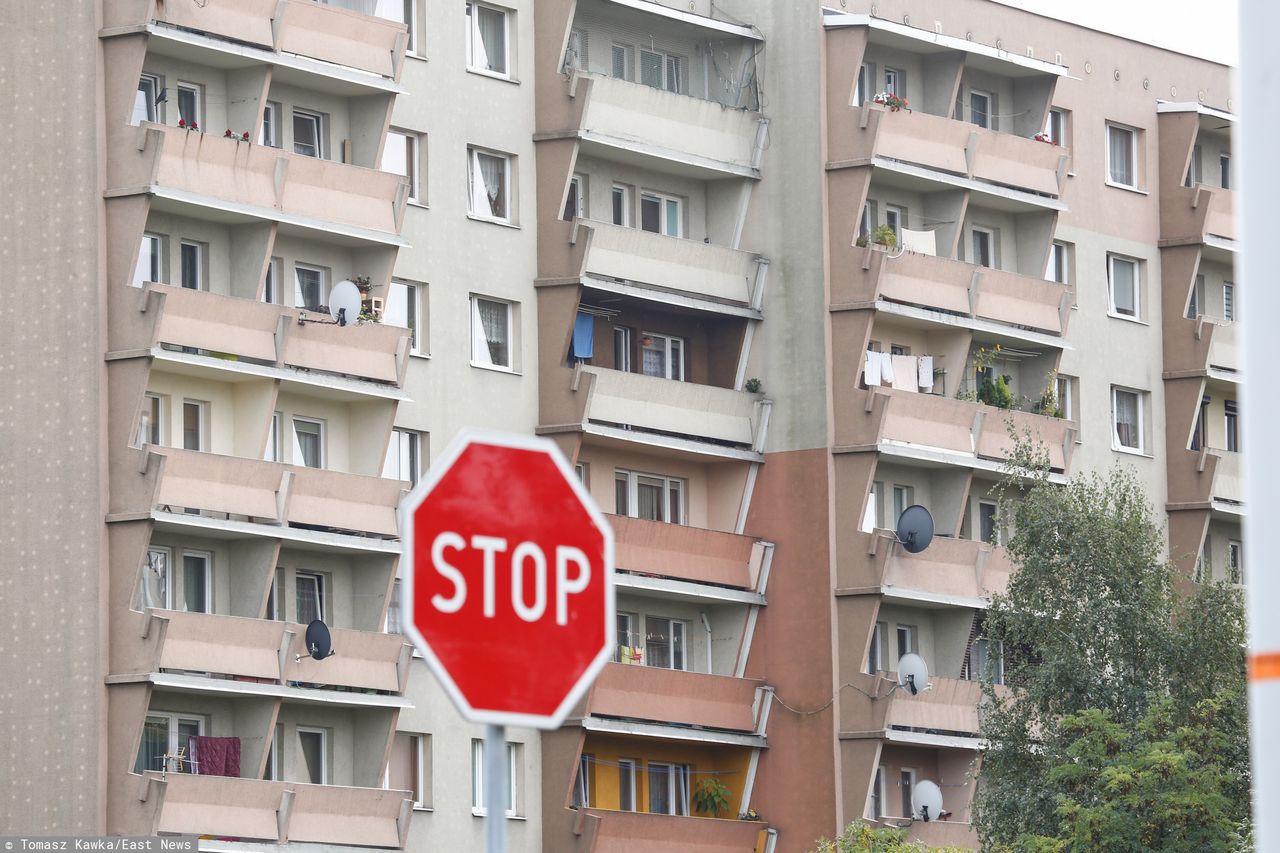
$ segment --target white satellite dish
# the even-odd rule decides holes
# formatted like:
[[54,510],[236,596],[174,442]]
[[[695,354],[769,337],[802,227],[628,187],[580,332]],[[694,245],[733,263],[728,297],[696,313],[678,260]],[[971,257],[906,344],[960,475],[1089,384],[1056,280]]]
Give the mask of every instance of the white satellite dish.
[[941,790],[937,784],[927,779],[916,783],[912,789],[911,800],[912,818],[927,822],[939,819],[943,812],[943,798]]
[[914,696],[929,687],[928,679],[929,675],[927,665],[922,657],[917,654],[911,653],[901,657],[898,666],[898,684]]
[[336,284],[332,289],[329,296],[329,308],[331,316],[339,325],[343,326],[355,324],[359,317],[362,303],[361,294],[354,282],[344,279]]

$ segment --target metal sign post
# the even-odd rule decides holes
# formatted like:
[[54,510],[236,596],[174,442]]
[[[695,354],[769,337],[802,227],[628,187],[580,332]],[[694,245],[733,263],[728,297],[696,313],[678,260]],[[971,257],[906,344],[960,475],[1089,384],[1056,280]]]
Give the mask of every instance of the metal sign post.
[[509,770],[506,758],[505,726],[489,724],[485,728],[483,775],[483,793],[486,810],[485,826],[486,853],[505,853],[506,797],[511,785],[507,777]]

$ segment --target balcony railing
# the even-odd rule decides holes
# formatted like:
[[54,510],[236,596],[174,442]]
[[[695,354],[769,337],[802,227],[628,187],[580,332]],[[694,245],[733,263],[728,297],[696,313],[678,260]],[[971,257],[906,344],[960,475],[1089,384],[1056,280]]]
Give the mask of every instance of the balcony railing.
[[757,542],[749,536],[623,516],[611,515],[609,519],[614,530],[616,542],[616,561],[617,568],[695,582],[748,589],[752,584],[753,562],[757,560]]
[[1210,367],[1239,371],[1241,366],[1239,343],[1238,327],[1236,323],[1213,321],[1212,335],[1210,342],[1208,361]]
[[1012,568],[1005,550],[980,541],[936,536],[924,551],[912,555],[901,548],[891,548],[888,541],[876,542],[876,555],[870,555],[873,537],[893,535],[886,530],[875,533],[860,532],[846,535],[848,552],[841,553],[837,569],[837,586],[844,589],[863,589],[877,587],[904,597],[917,595],[972,600],[987,598],[994,593],[1005,591]]
[[213,37],[260,47],[278,53],[303,56],[393,79],[397,77],[407,40],[407,32],[403,24],[308,0],[221,0],[211,3],[177,2],[156,3],[151,0],[122,0],[105,5],[104,29],[143,26],[153,22],[184,31],[206,34]]
[[1240,453],[1221,450],[1215,452],[1218,456],[1213,483],[1213,498],[1241,504],[1245,501],[1243,470]]
[[136,803],[139,809],[152,815],[155,833],[191,834],[265,841],[286,841],[388,848],[403,848],[412,811],[409,792],[370,788],[346,787],[180,773],[146,773],[144,784],[150,786],[145,799]]
[[726,107],[718,103],[621,80],[605,75],[579,73],[590,81],[589,101],[581,124],[583,138],[615,146],[635,147],[648,154],[668,159],[690,159],[696,164],[712,169],[747,175],[756,174],[755,151],[756,134],[760,117],[758,113]]
[[646,853],[686,853],[691,850],[749,853],[766,850],[764,838],[768,826],[762,822],[694,817],[687,817],[596,809],[588,809],[588,813],[600,818],[593,853],[626,853],[643,849]]
[[588,704],[588,713],[617,717],[623,717],[715,729],[754,732],[753,705],[757,683],[748,679],[643,666],[609,663],[604,669],[593,687]]
[[407,349],[407,329],[372,322],[343,327],[322,323],[297,324],[298,309],[166,285],[150,285],[165,297],[155,334],[156,342],[230,354],[257,362],[356,377],[386,383],[398,383]]
[[[400,481],[167,447],[151,446],[148,450],[164,459],[153,501],[154,507],[182,508],[249,517],[263,523],[303,525],[395,539],[399,534],[396,511],[404,484]],[[115,508],[119,511],[151,511],[150,507]]]
[[756,439],[759,419],[757,398],[748,392],[673,380],[602,368],[583,366],[582,371],[595,377],[586,415],[588,420],[629,426],[634,428],[752,447]]
[[744,305],[749,303],[757,268],[757,257],[750,253],[697,241],[658,235],[640,229],[587,220],[593,232],[584,267],[589,274],[654,285],[660,288],[684,292],[716,300]]
[[871,674],[857,672],[847,677],[857,690],[849,691],[841,704],[841,732],[870,733],[892,727],[974,735],[979,731],[978,706],[982,699],[982,684],[976,681],[929,676],[930,688],[913,696],[898,687],[895,673]]
[[1179,185],[1161,187],[1161,239],[1163,243],[1202,243],[1212,238],[1230,241],[1237,240],[1237,228],[1234,216],[1234,200],[1233,191],[1197,184],[1191,187]]

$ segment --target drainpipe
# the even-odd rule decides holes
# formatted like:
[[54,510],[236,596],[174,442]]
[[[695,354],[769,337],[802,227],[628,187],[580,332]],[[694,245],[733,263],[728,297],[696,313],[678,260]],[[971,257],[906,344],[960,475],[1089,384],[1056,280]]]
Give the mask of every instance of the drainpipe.
[[701,612],[700,617],[705,629],[707,654],[707,670],[708,674],[713,674],[712,657],[712,633],[710,624],[706,612]]

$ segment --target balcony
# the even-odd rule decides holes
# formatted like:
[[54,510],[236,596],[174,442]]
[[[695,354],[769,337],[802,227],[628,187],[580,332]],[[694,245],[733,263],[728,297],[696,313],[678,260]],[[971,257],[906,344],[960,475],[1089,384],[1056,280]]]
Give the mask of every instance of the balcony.
[[665,290],[678,291],[721,302],[745,305],[750,303],[757,272],[757,256],[751,253],[687,239],[668,237],[639,229],[590,220],[583,221],[592,231],[584,269],[590,275],[652,285]]
[[865,162],[894,161],[1055,199],[1060,193],[1066,170],[1067,151],[1058,146],[919,111],[902,110],[892,111],[878,105],[848,108],[862,111],[852,135],[832,154],[836,161],[857,165]]
[[591,853],[633,853],[638,850],[647,853],[686,853],[691,850],[725,853],[765,853],[767,824],[759,822],[695,817],[687,817],[597,809],[591,808],[586,812],[600,819]]
[[614,530],[616,545],[616,564],[619,569],[662,576],[691,582],[748,589],[752,588],[759,564],[758,543],[749,536],[623,516],[610,515],[609,520]]
[[833,300],[884,299],[973,318],[980,318],[1018,327],[1034,329],[1057,335],[1065,335],[1070,296],[1067,285],[1002,270],[979,266],[948,258],[906,252],[895,258],[868,246],[865,268],[855,270],[856,276],[849,293],[833,294]]
[[1011,441],[1005,420],[1010,420],[1018,435],[1026,431],[1045,444],[1053,471],[1067,471],[1074,446],[1076,430],[1073,422],[1028,412],[1001,409],[979,403],[935,395],[877,387],[855,391],[845,411],[836,410],[841,445],[874,446],[883,451],[894,446],[903,454],[946,462],[980,461],[1003,462]]
[[1012,569],[1006,551],[978,541],[935,536],[928,548],[918,554],[911,554],[878,537],[891,536],[888,532],[846,534],[848,554],[841,554],[837,569],[837,591],[859,592],[877,590],[888,596],[977,607],[993,593],[1005,592]]
[[978,706],[983,698],[981,682],[930,676],[930,689],[913,696],[897,687],[896,675],[853,673],[847,677],[856,689],[845,693],[840,705],[842,734],[868,734],[892,728],[923,730],[976,735],[978,731]]
[[155,331],[155,342],[224,353],[259,363],[353,377],[398,385],[407,351],[407,330],[396,326],[366,323],[342,327],[321,323],[297,324],[298,310],[251,300],[170,286],[153,284],[149,287],[165,297]]
[[588,421],[674,436],[678,436],[754,450],[761,431],[761,403],[756,396],[747,392],[587,366],[580,369],[594,378],[586,410]]
[[1244,476],[1240,453],[1218,450],[1213,452],[1218,456],[1214,473],[1212,492],[1212,499],[1242,505],[1245,501]]
[[397,78],[408,37],[403,24],[307,0],[221,0],[215,3],[155,3],[142,0],[127,0],[105,5],[104,30],[146,27],[150,33],[186,41],[193,33],[238,44],[226,46],[244,56],[243,45],[257,46],[287,61],[290,55],[305,57],[391,79]]
[[747,679],[637,665],[609,663],[593,686],[588,702],[588,714],[648,720],[669,724],[731,731],[754,732],[753,706],[757,682]]
[[154,478],[152,498],[148,507],[113,506],[113,512],[149,512],[162,506],[249,517],[261,523],[326,528],[376,537],[395,538],[399,535],[396,511],[404,484],[400,481],[167,447],[149,446],[150,453],[161,460]]
[[586,152],[600,146],[606,157],[620,149],[642,157],[672,161],[711,177],[735,176],[759,178],[756,141],[760,117],[758,113],[724,106],[718,103],[624,81],[602,74],[579,72],[579,76],[590,82],[588,101],[579,132]]
[[409,792],[369,788],[330,786],[205,775],[148,772],[142,784],[148,787],[144,798],[136,806],[151,818],[155,833],[191,834],[277,842],[307,842],[387,848],[403,848],[412,811]]
[[405,178],[388,172],[284,152],[279,149],[153,123],[143,123],[139,143],[140,157],[122,159],[111,179],[118,190],[108,190],[109,195],[127,194],[138,186],[172,204],[215,208],[233,219],[268,219],[324,234],[329,241],[336,235],[374,242],[400,244],[398,234],[408,190]]
[[1211,321],[1205,320],[1207,324],[1212,323],[1212,331],[1209,348],[1208,361],[1209,368],[1239,373],[1241,366],[1238,326],[1236,323]]
[[1179,185],[1161,187],[1161,246],[1202,243],[1226,249],[1232,248],[1238,238],[1234,214],[1234,195],[1232,191],[1200,184],[1189,187]]

